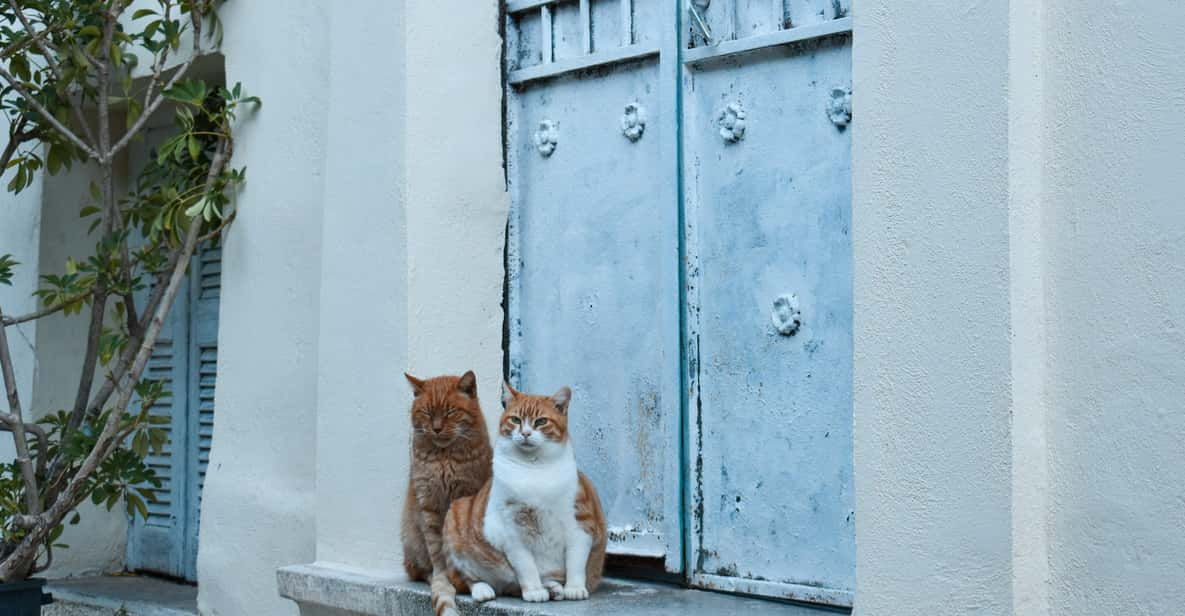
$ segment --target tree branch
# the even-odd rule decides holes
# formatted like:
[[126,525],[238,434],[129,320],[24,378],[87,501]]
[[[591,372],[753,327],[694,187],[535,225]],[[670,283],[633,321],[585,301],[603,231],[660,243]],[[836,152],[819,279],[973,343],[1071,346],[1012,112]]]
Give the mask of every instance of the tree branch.
[[[168,54],[167,45],[153,66],[153,76],[146,95],[144,107],[139,118],[127,132],[111,149],[112,154],[116,153],[123,149],[144,126],[165,100],[165,96],[161,93],[154,99],[149,101],[154,85],[158,82],[163,71],[163,64]],[[181,64],[165,86],[159,91],[163,92],[173,87],[187,72],[195,60],[204,55],[201,49],[200,41],[202,33],[201,17],[206,9],[202,9],[202,15],[198,15],[198,8],[194,7],[191,11],[193,27],[193,40],[191,57]]]
[[[9,5],[20,20],[26,31],[32,38],[34,43],[42,53],[51,71],[59,83],[67,83],[56,57],[58,53],[56,49],[51,50],[42,34],[47,31],[35,34],[35,29],[25,13],[18,5],[17,0],[9,0]],[[95,141],[95,137],[82,112],[81,105],[76,105],[69,95],[65,93],[64,98],[74,114],[76,120],[83,131],[88,143],[93,144]]]
[[42,309],[35,312],[22,315],[18,317],[3,317],[0,321],[0,325],[7,327],[42,318],[56,313],[62,310],[66,307],[86,298],[91,295],[90,291],[74,296],[65,301]]
[[199,244],[209,241],[217,237],[233,223],[238,212],[231,212],[216,228],[199,238]]
[[41,504],[36,475],[32,466],[27,443],[19,394],[17,390],[12,358],[5,328],[0,326],[0,370],[5,386],[9,408],[9,412],[0,415],[0,420],[11,430],[17,455],[16,460],[21,469],[27,510],[32,516],[41,513]]
[[64,137],[71,141],[92,158],[98,160],[99,156],[97,152],[83,140],[65,126],[34,97],[30,94],[12,74],[0,64],[0,76],[19,94],[50,124]]
[[22,113],[18,121],[10,125],[8,142],[0,157],[0,174],[7,169],[9,163],[21,144],[33,138],[31,133],[24,132],[24,128],[28,122],[28,117]]
[[33,570],[34,574],[43,572],[49,569],[53,562],[53,546],[48,542],[45,547],[46,549],[46,562],[41,565],[36,565]]

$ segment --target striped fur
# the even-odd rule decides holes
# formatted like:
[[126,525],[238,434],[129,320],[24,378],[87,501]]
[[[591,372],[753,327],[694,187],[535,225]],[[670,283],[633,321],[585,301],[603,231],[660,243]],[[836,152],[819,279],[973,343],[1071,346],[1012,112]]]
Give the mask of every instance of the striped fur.
[[455,614],[455,590],[447,577],[447,560],[442,547],[441,528],[450,503],[456,498],[473,495],[490,478],[492,453],[487,429],[477,396],[475,376],[471,370],[460,377],[446,376],[423,380],[405,374],[415,394],[411,410],[413,433],[411,469],[402,522],[402,535],[405,569],[410,579],[431,582],[434,609],[438,615]]

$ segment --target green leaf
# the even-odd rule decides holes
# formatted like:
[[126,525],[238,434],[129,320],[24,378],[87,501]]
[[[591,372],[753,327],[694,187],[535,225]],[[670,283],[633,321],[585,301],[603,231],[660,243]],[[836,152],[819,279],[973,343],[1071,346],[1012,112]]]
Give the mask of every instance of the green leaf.
[[81,208],[79,216],[81,218],[85,218],[91,216],[100,212],[100,208],[92,205]]
[[195,162],[198,161],[201,153],[201,145],[195,135],[189,135],[187,144],[190,156]]
[[132,446],[132,451],[142,458],[147,455],[149,446],[149,440],[146,433],[143,431],[139,431],[133,439]]
[[206,209],[207,199],[203,198],[185,210],[185,215],[191,218],[195,218],[199,215],[202,215],[205,209]]
[[126,494],[126,499],[128,502],[128,514],[132,516],[133,510],[141,515],[142,519],[147,519],[148,511],[145,503],[138,495],[131,493]]
[[95,25],[89,25],[85,26],[79,30],[79,34],[83,36],[92,37],[100,37],[102,34],[101,30]]
[[132,16],[132,20],[136,20],[144,17],[158,14],[155,10],[149,9],[141,9],[134,12]]

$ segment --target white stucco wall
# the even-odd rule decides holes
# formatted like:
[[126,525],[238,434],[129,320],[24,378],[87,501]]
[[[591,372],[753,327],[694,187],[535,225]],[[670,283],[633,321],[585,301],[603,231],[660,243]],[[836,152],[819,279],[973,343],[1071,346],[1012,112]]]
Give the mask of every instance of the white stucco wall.
[[[317,427],[317,559],[392,572],[399,568],[398,514],[407,459],[401,453],[408,434],[399,418],[406,399],[401,371],[406,369],[407,347],[406,143],[404,139],[407,96],[403,57],[404,21],[402,3],[368,0],[328,9],[330,35],[329,130],[325,182]],[[359,62],[363,58],[383,58],[383,62]]]
[[[11,285],[0,285],[0,307],[7,316],[18,316],[37,310],[37,300],[31,295],[39,283],[38,274],[42,193],[42,180],[39,175],[19,196],[6,191],[0,193],[0,255],[9,254],[20,263],[15,269]],[[17,388],[26,412],[31,410],[36,354],[36,323],[27,323],[7,329],[17,382]],[[0,459],[11,460],[16,454],[9,434],[0,432]],[[0,186],[5,186],[15,172],[11,170],[0,176]],[[8,122],[0,119],[0,124],[7,135]],[[7,412],[7,403],[0,398],[0,403]]]
[[966,6],[956,21],[934,8],[879,1],[859,6],[855,41],[854,208],[856,351],[857,610],[861,614],[1163,614],[1179,612],[1185,576],[1185,477],[1181,400],[1185,399],[1185,310],[1178,298],[1185,281],[1180,169],[1185,168],[1185,70],[1177,60],[1185,49],[1185,7],[1166,2],[1137,8],[1112,2],[1050,1]]
[[[89,185],[98,174],[96,165],[76,163],[71,169],[43,179],[39,268],[41,274],[63,274],[68,256],[79,260],[93,253],[97,235],[88,234],[89,220],[80,219],[78,213],[83,206],[91,203]],[[37,368],[32,401],[37,415],[73,407],[80,377],[89,321],[89,312],[67,316],[60,313],[37,320]],[[51,578],[117,571],[124,567],[127,536],[126,511],[120,505],[108,512],[105,507],[92,505],[88,499],[78,508],[82,519],[77,526],[67,526],[61,540],[71,548],[55,551],[54,566],[45,574]],[[117,193],[125,188],[126,164],[122,155],[115,166]],[[94,380],[93,389],[100,387],[105,373],[100,366]]]
[[857,567],[856,611],[862,616],[898,614],[1011,614],[1011,399],[1008,91],[1009,3],[965,3],[955,10],[944,4],[868,0],[856,8],[853,62],[854,433]]
[[[476,370],[486,413],[494,418],[500,410],[502,254],[507,205],[502,171],[500,57],[497,2],[392,3],[375,0],[331,11],[331,97],[322,280],[318,432],[317,560],[402,574],[398,529],[409,459],[410,393],[401,372],[430,376]],[[375,65],[358,59],[382,56],[388,61]],[[357,96],[357,85],[367,83],[367,96]]]
[[199,608],[209,616],[295,614],[295,607],[277,597],[274,569],[280,564],[311,561],[314,554],[314,482],[316,474],[315,411],[316,407],[319,274],[321,267],[321,216],[326,139],[327,67],[326,3],[294,3],[282,10],[266,2],[227,2],[222,10],[227,81],[242,82],[247,91],[264,99],[261,113],[241,115],[234,165],[248,167],[247,184],[239,199],[239,215],[225,242],[223,252],[216,415],[210,465],[204,488],[198,558]]
[[1178,2],[1123,3],[1071,0],[1047,0],[1045,207],[1049,368],[1050,561],[1052,614],[1181,614],[1185,593],[1185,390],[1185,302],[1185,183],[1185,62],[1185,5]]

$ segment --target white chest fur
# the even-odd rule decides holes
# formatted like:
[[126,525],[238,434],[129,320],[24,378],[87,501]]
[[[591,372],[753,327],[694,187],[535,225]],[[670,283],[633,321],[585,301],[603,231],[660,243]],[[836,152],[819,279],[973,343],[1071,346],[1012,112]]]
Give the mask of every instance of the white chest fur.
[[513,449],[513,445],[496,448],[493,465],[493,478],[489,503],[483,523],[485,538],[495,547],[507,553],[518,547],[524,547],[532,554],[540,574],[563,573],[566,541],[577,524],[575,517],[575,501],[578,484],[577,468],[570,443],[565,443],[549,454],[533,458]]

